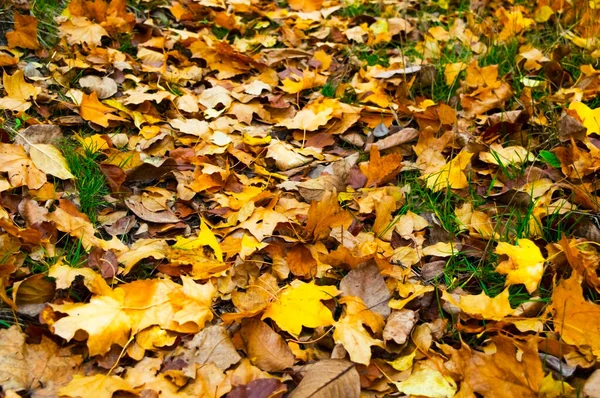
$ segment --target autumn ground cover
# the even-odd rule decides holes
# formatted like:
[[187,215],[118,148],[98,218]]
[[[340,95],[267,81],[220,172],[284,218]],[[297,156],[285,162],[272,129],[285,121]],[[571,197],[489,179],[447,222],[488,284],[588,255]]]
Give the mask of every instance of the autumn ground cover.
[[600,397],[600,311],[600,240],[597,172],[600,167],[600,77],[599,6],[588,0],[497,1],[225,0],[5,0],[0,2],[0,301],[0,384],[2,397],[394,397]]

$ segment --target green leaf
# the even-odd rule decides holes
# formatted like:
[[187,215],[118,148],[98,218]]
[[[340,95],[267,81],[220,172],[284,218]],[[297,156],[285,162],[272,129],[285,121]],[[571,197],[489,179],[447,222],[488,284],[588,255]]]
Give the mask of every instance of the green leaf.
[[542,160],[552,167],[556,168],[560,168],[561,167],[561,163],[557,156],[553,153],[549,151],[545,150],[542,150],[539,155]]

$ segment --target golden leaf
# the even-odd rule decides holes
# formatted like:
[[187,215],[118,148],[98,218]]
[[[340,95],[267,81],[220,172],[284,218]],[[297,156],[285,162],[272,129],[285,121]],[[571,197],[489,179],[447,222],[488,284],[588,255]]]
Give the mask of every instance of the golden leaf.
[[496,248],[495,253],[503,255],[507,255],[509,259],[498,264],[496,271],[507,276],[506,282],[506,286],[510,286],[516,284],[524,284],[529,294],[536,290],[543,275],[544,267],[543,267],[545,260],[541,253],[540,249],[531,240],[525,239],[520,239],[515,247],[505,242],[500,242]]
[[299,336],[303,326],[311,328],[322,326],[331,326],[334,322],[333,316],[330,310],[321,303],[322,300],[328,300],[332,299],[340,293],[334,286],[316,286],[314,282],[306,283],[295,280],[285,289],[281,293],[277,299],[269,304],[261,319],[269,318],[273,319],[281,329],[288,332],[294,336]]

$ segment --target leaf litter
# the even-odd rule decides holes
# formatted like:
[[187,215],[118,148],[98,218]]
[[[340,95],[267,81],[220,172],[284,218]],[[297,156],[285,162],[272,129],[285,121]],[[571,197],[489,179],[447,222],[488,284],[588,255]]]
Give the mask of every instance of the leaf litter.
[[112,0],[48,2],[15,2],[2,11],[0,46],[0,248],[0,384],[3,396],[316,397],[380,397],[400,395],[434,397],[595,397],[600,389],[600,282],[598,274],[600,232],[597,175],[600,166],[598,9],[581,0],[567,2],[544,0],[529,4],[500,1],[380,1],[297,0],[289,1],[172,0],[160,2]]

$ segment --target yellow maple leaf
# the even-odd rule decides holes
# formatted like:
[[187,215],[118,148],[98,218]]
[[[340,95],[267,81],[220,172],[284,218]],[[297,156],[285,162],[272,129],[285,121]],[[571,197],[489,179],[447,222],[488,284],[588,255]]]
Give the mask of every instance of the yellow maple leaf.
[[8,109],[17,112],[23,112],[31,107],[30,99],[35,100],[42,90],[40,87],[37,87],[25,81],[23,71],[17,70],[12,76],[4,72],[3,77],[3,83],[7,96],[0,99],[0,108]]
[[467,64],[463,62],[459,62],[455,63],[450,63],[446,64],[444,71],[445,81],[448,86],[452,86],[454,84],[459,73],[467,68]]
[[503,8],[500,8],[497,13],[502,24],[503,28],[497,38],[498,42],[505,42],[511,39],[529,29],[535,22],[533,19],[524,17],[522,11],[518,8],[508,11]]
[[505,290],[492,299],[483,292],[478,295],[464,295],[459,297],[458,301],[453,298],[448,292],[444,291],[442,294],[442,299],[458,307],[464,312],[470,315],[482,317],[483,319],[500,320],[514,312],[510,305],[508,287]]
[[111,398],[116,391],[122,391],[136,394],[136,391],[130,383],[118,376],[110,376],[101,374],[97,374],[93,376],[87,376],[75,375],[74,377],[68,385],[60,389],[58,392],[61,397],[81,397],[90,396],[93,391],[93,396],[97,398]]
[[18,145],[6,144],[0,143],[0,171],[8,173],[9,182],[12,187],[19,187],[25,185],[31,189],[37,189],[46,183],[47,179],[45,174],[35,166],[33,162],[28,156],[22,146]]
[[95,246],[99,247],[105,250],[127,251],[127,247],[118,238],[113,236],[111,240],[105,240],[95,236],[96,230],[91,222],[85,219],[81,216],[76,216],[71,214],[58,206],[55,211],[47,215],[48,220],[53,221],[56,225],[57,229],[70,235],[80,239],[84,248],[88,250]]
[[299,10],[303,12],[310,12],[321,9],[324,0],[292,0],[287,4],[294,10]]
[[90,268],[85,267],[79,268],[75,268],[64,265],[63,266],[61,261],[53,265],[48,271],[48,277],[55,278],[56,288],[59,289],[66,289],[70,288],[72,283],[78,276],[83,277],[83,283],[92,293],[100,295],[110,295],[112,291],[102,276]]
[[528,292],[531,293],[536,290],[543,275],[544,265],[545,260],[541,253],[540,249],[531,240],[525,239],[520,239],[515,247],[505,242],[500,242],[494,253],[507,255],[509,259],[500,263],[496,269],[497,272],[507,275],[506,286],[517,284],[524,284]]
[[108,32],[99,24],[93,23],[84,17],[78,17],[74,16],[70,20],[63,23],[59,26],[59,33],[61,37],[67,37],[67,41],[70,45],[75,44],[87,43],[94,46],[101,46],[101,41],[103,36],[108,36]]
[[22,15],[15,11],[14,16],[14,31],[10,31],[5,34],[9,47],[12,48],[18,47],[35,50],[41,47],[37,37],[37,29],[38,21],[36,16]]
[[553,320],[556,332],[559,333],[561,338],[565,343],[581,347],[582,353],[593,353],[596,357],[600,356],[600,306],[587,300],[583,295],[583,289],[581,285],[582,277],[575,273],[568,279],[562,280],[554,290],[552,297],[552,306],[554,315]]
[[70,315],[56,321],[52,326],[53,332],[68,341],[74,338],[81,329],[89,335],[87,343],[90,356],[106,354],[113,344],[125,345],[129,338],[131,327],[131,322],[129,317],[123,309],[121,301],[109,296],[98,296],[92,298],[89,303],[83,303],[51,304],[52,310]]
[[587,134],[600,134],[600,108],[592,109],[585,104],[579,101],[575,101],[570,104],[568,109],[575,111],[582,121],[583,126],[587,128]]
[[124,119],[111,113],[116,109],[106,106],[98,100],[97,92],[93,92],[89,95],[84,94],[80,106],[80,114],[83,119],[90,121],[104,127],[108,127],[109,123],[109,120],[124,120]]
[[215,236],[211,230],[201,218],[200,230],[197,237],[193,238],[184,238],[180,236],[177,236],[177,240],[173,247],[174,249],[189,250],[197,249],[201,247],[208,246],[214,251],[216,257],[219,261],[223,261],[223,252]]
[[283,126],[289,129],[297,129],[307,131],[314,131],[326,124],[331,119],[333,111],[332,109],[325,109],[317,112],[313,109],[306,108],[300,111],[292,118],[284,119],[277,126]]
[[295,279],[287,288],[283,290],[277,300],[270,303],[261,319],[269,318],[273,319],[281,329],[288,332],[294,336],[298,336],[301,332],[303,326],[311,328],[322,326],[329,326],[333,324],[334,320],[331,311],[320,301],[331,299],[338,295],[339,291],[333,286],[318,286],[313,283],[315,282],[305,283]]
[[125,266],[123,273],[124,275],[128,274],[137,263],[143,259],[151,257],[155,259],[160,259],[164,258],[169,249],[169,246],[166,241],[158,239],[139,239],[130,247],[129,251],[122,253],[118,256],[118,262]]
[[411,396],[418,396],[436,398],[454,397],[457,389],[456,382],[448,376],[444,376],[440,371],[433,368],[422,365],[416,370],[406,379],[400,382],[394,383],[401,393]]
[[338,301],[342,304],[346,304],[345,314],[339,321],[335,322],[335,329],[333,336],[336,343],[343,345],[353,362],[368,365],[371,358],[371,346],[376,346],[383,347],[383,341],[373,338],[363,325],[364,324],[368,325],[373,332],[381,332],[384,323],[383,316],[368,309],[361,299],[358,297],[347,296]]
[[464,171],[469,163],[473,154],[462,150],[457,156],[445,165],[438,171],[432,173],[426,174],[422,177],[426,180],[426,186],[436,192],[442,190],[448,187],[454,189],[460,189],[468,187],[468,181]]
[[210,281],[203,285],[196,283],[191,277],[181,276],[183,287],[169,294],[169,298],[174,310],[173,320],[178,326],[176,331],[190,333],[196,333],[203,328],[206,322],[212,320],[213,316],[211,311],[212,301],[217,291],[216,287]]

